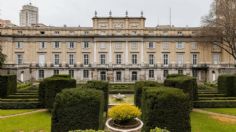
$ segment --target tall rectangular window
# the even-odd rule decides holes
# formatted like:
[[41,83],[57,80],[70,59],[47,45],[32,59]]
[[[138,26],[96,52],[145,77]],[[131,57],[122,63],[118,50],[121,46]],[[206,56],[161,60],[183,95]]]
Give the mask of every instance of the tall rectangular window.
[[83,70],[83,78],[89,78],[89,71],[87,70]]
[[137,54],[132,54],[132,64],[137,64]]
[[149,78],[154,78],[154,70],[149,70]]
[[74,54],[69,54],[69,65],[74,65]]
[[53,74],[55,75],[59,75],[59,70],[57,69],[55,69]]
[[46,48],[46,46],[45,42],[39,42],[39,46],[41,50],[42,49]]
[[165,66],[169,64],[169,59],[168,54],[164,53],[166,54],[163,54],[163,63]]
[[182,54],[177,54],[177,62],[178,66],[182,66],[184,62],[184,55]]
[[131,78],[132,81],[137,81],[137,72],[135,71],[133,71],[131,75],[132,75]]
[[151,48],[155,48],[154,42],[149,42],[148,44],[148,48],[153,49]]
[[163,42],[162,45],[162,49],[164,50],[168,50],[169,49],[169,45],[168,42]]
[[220,62],[220,54],[216,53],[214,53],[213,56],[213,64],[219,64]]
[[137,42],[131,42],[131,49],[137,49],[138,47],[138,46]]
[[182,70],[178,70],[178,74],[181,75],[183,75],[183,70],[181,69]]
[[54,43],[54,48],[60,48],[60,42],[56,41]]
[[60,61],[60,57],[59,54],[54,54],[54,65],[59,65]]
[[122,47],[122,43],[116,43],[115,46],[116,49],[121,49]]
[[106,80],[106,71],[101,71],[100,74],[100,79],[102,80]]
[[44,70],[38,70],[38,77],[39,79],[43,79],[44,77]]
[[104,54],[100,54],[100,64],[105,64],[106,63],[105,59],[106,61],[106,55]]
[[71,49],[75,48],[75,43],[73,42],[68,42],[68,48]]
[[116,54],[116,64],[121,64],[122,60],[121,59],[121,54]]
[[178,49],[183,49],[184,47],[184,43],[182,42],[177,42],[176,47]]
[[83,48],[89,48],[89,42],[88,41],[84,41],[83,44]]
[[89,63],[89,55],[88,54],[84,54],[84,65],[88,65]]
[[74,70],[69,70],[69,74],[71,78],[74,78]]
[[192,54],[192,63],[193,65],[197,65],[198,59],[198,58],[197,54]]
[[163,77],[167,77],[168,73],[168,70],[164,70],[163,73]]
[[116,73],[116,81],[121,81],[121,75],[122,75],[120,71],[119,71],[117,72]]
[[191,50],[196,50],[197,48],[197,43],[196,42],[192,42],[191,48],[193,49]]
[[17,64],[23,64],[23,55],[22,54],[18,54],[16,55],[17,59],[16,57]]
[[154,64],[154,55],[153,54],[149,54],[149,64],[152,65]]
[[23,43],[21,42],[16,42],[16,48],[23,48]]

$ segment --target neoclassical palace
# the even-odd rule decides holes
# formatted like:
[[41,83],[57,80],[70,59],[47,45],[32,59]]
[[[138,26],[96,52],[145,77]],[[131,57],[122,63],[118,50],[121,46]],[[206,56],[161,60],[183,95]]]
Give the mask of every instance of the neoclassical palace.
[[231,73],[235,68],[235,63],[232,57],[218,47],[211,44],[211,42],[205,40],[197,35],[199,31],[199,27],[180,27],[168,26],[146,27],[144,16],[136,17],[131,17],[127,16],[121,17],[115,17],[111,16],[105,17],[99,17],[95,15],[92,19],[93,23],[93,27],[54,27],[50,26],[36,27],[8,27],[0,28],[0,44],[3,48],[3,53],[7,55],[6,64],[1,71],[7,74],[17,73],[19,80],[23,81],[32,80],[39,80],[57,74],[69,74],[79,82],[95,79],[96,80],[107,80],[111,82],[133,82],[137,80],[156,80],[162,82],[168,74],[184,74],[196,77],[200,81],[216,81],[218,75],[227,72]]

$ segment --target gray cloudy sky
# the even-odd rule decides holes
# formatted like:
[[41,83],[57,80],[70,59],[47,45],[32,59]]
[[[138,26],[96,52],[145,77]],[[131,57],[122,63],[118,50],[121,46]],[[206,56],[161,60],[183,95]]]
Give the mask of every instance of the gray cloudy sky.
[[169,9],[172,8],[172,23],[176,26],[200,26],[201,16],[205,15],[209,12],[210,5],[213,0],[0,0],[0,18],[7,19],[18,25],[19,23],[19,12],[22,7],[22,5],[27,4],[31,1],[33,4],[39,8],[39,21],[44,24],[49,25],[61,26],[65,24],[69,26],[92,26],[92,22],[91,18],[94,16],[94,11],[97,10],[99,16],[108,16],[109,11],[112,10],[112,16],[125,16],[125,11],[128,10],[130,16],[140,16],[140,12],[143,11],[146,18],[146,26],[155,26],[158,24],[165,25],[169,24]]

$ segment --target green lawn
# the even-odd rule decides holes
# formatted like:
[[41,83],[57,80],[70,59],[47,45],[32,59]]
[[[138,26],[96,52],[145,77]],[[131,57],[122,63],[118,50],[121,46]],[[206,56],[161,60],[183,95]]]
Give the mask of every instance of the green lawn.
[[236,116],[236,108],[204,108],[206,109],[202,109],[207,111],[219,113],[232,115]]
[[234,123],[225,122],[217,120],[206,114],[199,113],[193,112],[191,114],[191,120],[192,132],[236,132],[236,122]]
[[[8,118],[4,119],[0,119],[0,128],[6,132],[17,132],[22,130],[25,132],[35,131],[46,132],[50,132],[51,122],[51,117],[49,113],[47,112],[40,112],[38,113],[33,113],[35,114],[21,116]],[[192,132],[231,132],[236,131],[236,122],[234,123],[223,122],[215,119],[205,114],[195,112],[191,112],[191,120]]]
[[40,131],[41,132],[50,132],[51,122],[51,117],[49,113],[47,112],[38,112],[40,113],[29,114],[31,115],[26,115],[15,117],[8,118],[4,119],[0,119],[0,126],[1,130],[4,130],[4,132],[20,132],[18,131],[30,132],[34,131],[36,132]]
[[121,101],[116,100],[116,99],[112,96],[116,94],[109,94],[109,104],[119,104],[124,103],[135,104],[133,103],[134,101],[134,95],[132,94],[124,94],[125,96],[125,98]]
[[12,109],[14,110],[6,110],[8,109],[4,110],[0,109],[0,116],[5,116],[10,115],[23,113],[33,111],[33,109],[27,109],[23,110],[25,109],[17,110]]

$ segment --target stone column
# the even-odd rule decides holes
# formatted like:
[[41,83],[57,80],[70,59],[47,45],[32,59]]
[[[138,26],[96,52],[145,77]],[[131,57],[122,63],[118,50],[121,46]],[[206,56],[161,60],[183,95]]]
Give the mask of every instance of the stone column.
[[94,59],[93,63],[96,64],[97,59],[96,61],[97,58],[96,57],[97,51],[96,53],[97,48],[96,50],[97,47],[96,44],[97,46],[96,42],[95,40],[94,45],[94,58],[92,59]]

